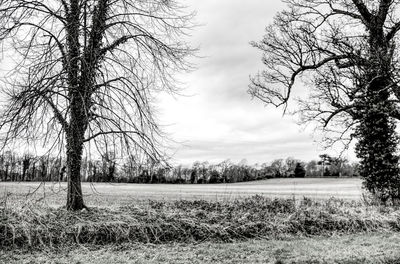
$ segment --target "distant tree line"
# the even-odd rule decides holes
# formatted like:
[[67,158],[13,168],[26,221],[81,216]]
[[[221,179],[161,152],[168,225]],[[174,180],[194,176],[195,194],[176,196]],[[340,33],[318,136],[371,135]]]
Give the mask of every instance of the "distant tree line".
[[[285,159],[276,159],[270,163],[256,164],[251,166],[244,160],[236,164],[228,160],[215,164],[195,161],[190,167],[178,166],[163,166],[151,160],[140,161],[134,156],[130,156],[122,160],[116,158],[112,152],[97,159],[84,158],[81,171],[81,181],[94,182],[152,183],[190,183],[194,184],[209,183],[230,183],[252,181],[272,178],[307,177],[358,177],[358,163],[349,163],[347,160],[326,155],[320,155],[320,160],[313,160],[306,163],[290,157]],[[62,157],[21,155],[8,151],[0,154],[0,181],[67,181],[66,162]]]

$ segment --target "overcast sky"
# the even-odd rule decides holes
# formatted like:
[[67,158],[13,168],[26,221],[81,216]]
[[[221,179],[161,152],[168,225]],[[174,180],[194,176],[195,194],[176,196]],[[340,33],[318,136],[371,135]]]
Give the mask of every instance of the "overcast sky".
[[186,88],[183,92],[188,96],[172,98],[163,98],[159,107],[161,123],[167,125],[165,129],[170,135],[172,139],[183,143],[176,151],[174,158],[175,163],[192,164],[195,160],[217,162],[227,159],[237,162],[246,158],[249,164],[268,162],[278,158],[294,157],[305,161],[315,159],[325,151],[313,136],[312,130],[306,131],[296,124],[297,117],[291,116],[282,117],[282,109],[276,109],[271,106],[266,107],[261,101],[253,100],[247,92],[247,87],[249,83],[249,76],[262,69],[261,53],[249,45],[250,40],[260,40],[263,35],[265,26],[271,22],[276,12],[283,9],[285,5],[278,0],[201,0],[181,0],[193,10],[197,12],[196,22],[201,25],[193,31],[191,41],[193,45],[200,47],[199,55],[204,57],[196,60],[197,70],[189,74],[182,76]]

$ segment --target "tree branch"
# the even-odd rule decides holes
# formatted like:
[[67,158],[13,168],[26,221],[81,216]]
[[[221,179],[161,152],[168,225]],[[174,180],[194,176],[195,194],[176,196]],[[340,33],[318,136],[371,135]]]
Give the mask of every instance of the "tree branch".
[[357,8],[362,18],[365,23],[364,23],[369,29],[371,21],[373,16],[372,15],[366,6],[362,1],[363,0],[352,0],[353,3]]

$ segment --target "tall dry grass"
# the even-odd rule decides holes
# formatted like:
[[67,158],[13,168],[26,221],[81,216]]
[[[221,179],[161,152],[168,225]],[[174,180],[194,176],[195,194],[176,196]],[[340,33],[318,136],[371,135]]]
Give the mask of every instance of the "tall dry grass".
[[37,206],[26,206],[21,209],[15,209],[0,205],[0,246],[4,248],[22,248],[55,247],[74,244],[105,244],[125,242],[159,243],[178,242],[198,242],[205,241],[226,242],[256,238],[280,238],[308,236],[329,236],[335,234],[350,234],[363,232],[390,231],[398,232],[400,228],[400,212],[399,208],[368,205],[362,202],[351,202],[332,198],[325,201],[317,201],[305,198],[299,201],[292,199],[271,199],[260,195],[244,199],[220,202],[216,201],[195,200],[159,201],[149,200],[145,203],[128,205],[115,208],[93,208],[89,211],[70,212],[62,208],[52,208]]

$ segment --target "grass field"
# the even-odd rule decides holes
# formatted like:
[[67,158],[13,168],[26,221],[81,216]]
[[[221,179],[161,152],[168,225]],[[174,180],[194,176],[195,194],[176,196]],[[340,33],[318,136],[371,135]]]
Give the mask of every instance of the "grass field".
[[[237,198],[258,195],[283,198],[294,197],[298,199],[305,197],[316,199],[326,199],[332,197],[349,200],[360,200],[362,192],[361,180],[356,178],[309,178],[299,179],[292,178],[288,179],[274,179],[250,182],[229,184],[212,184],[196,185],[184,184],[179,185],[171,184],[123,184],[101,183],[83,183],[83,191],[85,196],[85,200],[88,206],[118,206],[149,199],[156,200],[203,199],[208,200],[229,200]],[[46,196],[45,202],[51,206],[59,206],[64,204],[66,195],[65,191],[66,187],[66,183],[51,183],[25,182],[18,183],[10,182],[0,182],[0,198],[10,193],[9,202],[14,203],[25,202],[27,197],[26,194],[36,191],[34,195],[27,198],[38,199]]]
[[[270,263],[276,264],[289,263],[400,263],[400,209],[365,205],[362,200],[361,180],[357,179],[319,179],[274,179],[256,182],[212,185],[167,185],[84,183],[85,201],[92,210],[83,212],[70,213],[59,207],[65,204],[65,183],[47,184],[0,182],[0,196],[4,207],[0,206],[0,263],[19,264],[55,263],[59,264],[176,263]],[[34,191],[34,195],[26,195]]]
[[12,254],[0,251],[0,263],[9,264],[48,264],[52,263],[57,264],[154,264],[162,263],[175,264],[207,263],[212,264],[251,264],[258,263],[287,264],[291,263],[312,264],[324,263],[351,264],[367,263],[372,264],[393,264],[400,263],[400,235],[388,233],[375,234],[357,235],[323,238],[303,238],[288,240],[253,240],[244,242],[224,243],[174,244],[164,244],[160,245],[150,244],[124,244],[118,245],[80,247],[61,251],[51,251],[53,250],[35,252],[23,251],[16,251]]

